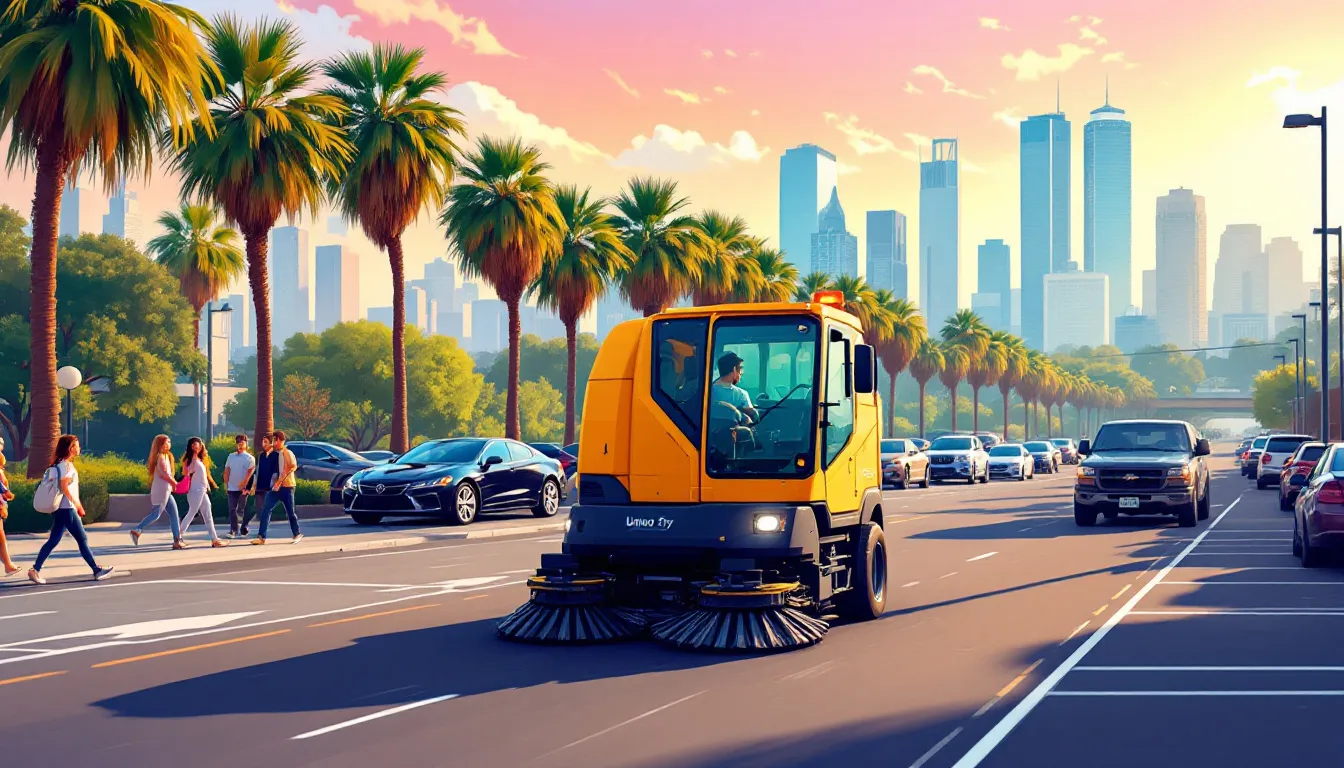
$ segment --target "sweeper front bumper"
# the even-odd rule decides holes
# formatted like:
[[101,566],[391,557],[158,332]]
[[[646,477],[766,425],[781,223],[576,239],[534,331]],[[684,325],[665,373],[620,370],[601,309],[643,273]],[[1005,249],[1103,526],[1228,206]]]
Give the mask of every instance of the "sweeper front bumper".
[[[632,562],[652,567],[665,562],[693,569],[697,564],[718,571],[720,560],[816,560],[819,549],[817,518],[811,507],[787,504],[759,503],[705,503],[690,505],[611,505],[579,504],[572,507],[562,551],[583,561],[602,560],[610,567]],[[731,570],[749,570],[737,566]]]

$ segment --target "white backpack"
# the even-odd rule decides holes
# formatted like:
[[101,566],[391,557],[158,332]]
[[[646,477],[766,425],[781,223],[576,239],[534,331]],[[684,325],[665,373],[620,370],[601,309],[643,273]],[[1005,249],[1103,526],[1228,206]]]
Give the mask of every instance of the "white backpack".
[[60,503],[63,498],[60,487],[61,472],[58,466],[52,466],[44,474],[39,484],[35,490],[32,504],[35,511],[46,514],[52,514],[58,510]]

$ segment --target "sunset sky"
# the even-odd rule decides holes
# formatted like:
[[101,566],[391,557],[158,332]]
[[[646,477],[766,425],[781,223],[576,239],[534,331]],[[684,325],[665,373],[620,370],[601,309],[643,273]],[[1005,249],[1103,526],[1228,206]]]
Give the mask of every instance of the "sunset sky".
[[[1309,240],[1319,214],[1319,134],[1280,129],[1282,114],[1333,106],[1344,126],[1344,58],[1339,55],[1344,4],[1314,0],[1287,5],[1243,0],[990,2],[881,0],[639,0],[278,0],[183,0],[207,16],[227,9],[248,17],[283,16],[303,29],[312,58],[386,39],[429,49],[428,63],[447,73],[453,86],[442,98],[463,112],[473,134],[518,135],[543,147],[555,180],[590,185],[600,194],[612,194],[633,174],[674,177],[695,206],[742,214],[757,232],[777,240],[778,157],[786,148],[810,141],[832,150],[841,162],[840,196],[852,231],[865,243],[864,210],[894,208],[910,217],[911,286],[917,286],[918,152],[934,137],[959,138],[962,172],[962,303],[974,289],[975,244],[1003,237],[1018,258],[1018,119],[1054,109],[1057,83],[1063,110],[1073,124],[1073,258],[1082,258],[1082,127],[1089,111],[1101,105],[1108,75],[1112,104],[1125,109],[1134,125],[1134,257],[1136,304],[1140,270],[1153,267],[1155,198],[1172,188],[1186,186],[1207,199],[1210,276],[1222,228],[1231,223],[1260,223],[1266,237],[1293,235],[1310,257],[1320,250]],[[390,304],[391,284],[383,259],[367,242],[355,245],[362,257],[363,306]],[[175,204],[177,185],[161,172],[130,185],[140,191],[148,236],[156,213]],[[408,237],[409,276],[419,277],[421,264],[445,253],[443,236],[424,218]],[[29,214],[33,179],[16,173],[5,179],[0,200]],[[1344,181],[1344,143],[1338,141],[1331,172]],[[1337,184],[1334,209],[1344,216],[1344,185]]]

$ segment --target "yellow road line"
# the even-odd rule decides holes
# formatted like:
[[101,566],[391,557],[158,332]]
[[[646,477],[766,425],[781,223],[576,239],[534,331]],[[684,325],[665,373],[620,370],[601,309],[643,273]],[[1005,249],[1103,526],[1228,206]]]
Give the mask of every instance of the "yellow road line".
[[480,599],[490,596],[485,594],[480,594],[482,595],[477,595],[464,598],[464,600],[471,600]]
[[0,686],[57,676],[66,674],[66,670],[49,672],[0,680]]
[[316,628],[352,622],[367,619],[421,610],[434,607],[438,607],[439,604],[426,604],[410,607],[374,613],[351,617],[308,625],[308,628]]
[[1034,662],[1025,670],[996,694],[996,698],[1000,699],[1007,695],[1028,676],[1043,662],[1039,659]]
[[1111,600],[1117,600],[1123,595],[1130,589],[1132,585],[1125,585],[1122,589],[1112,596]]
[[92,668],[96,669],[185,653],[212,648],[289,633],[290,629],[281,630],[219,641],[181,648],[93,664]]
[[1109,608],[1109,604],[1107,604],[1100,607],[1100,608],[1093,612],[1093,616],[1098,616]]

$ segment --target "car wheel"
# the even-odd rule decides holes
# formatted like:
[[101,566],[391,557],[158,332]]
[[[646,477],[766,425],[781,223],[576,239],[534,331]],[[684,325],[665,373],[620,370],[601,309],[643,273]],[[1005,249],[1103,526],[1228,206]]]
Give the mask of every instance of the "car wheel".
[[931,482],[929,475],[929,471],[926,465],[925,472],[921,484],[923,489],[929,489]]
[[380,523],[383,518],[383,515],[360,513],[356,513],[352,514],[353,521],[359,525],[376,525]]
[[880,617],[884,611],[887,592],[887,567],[888,561],[882,527],[870,521],[860,531],[856,544],[853,579],[854,588],[841,595],[841,610],[846,618],[858,621],[870,620]]
[[1299,558],[1302,556],[1302,544],[1296,518],[1295,516],[1292,544],[1292,555]]
[[543,484],[537,506],[532,507],[532,512],[535,517],[547,518],[555,516],[559,512],[560,502],[560,491],[558,483],[553,479],[547,479]]
[[1306,568],[1318,568],[1322,563],[1324,554],[1321,549],[1311,545],[1308,535],[1303,531],[1298,537],[1300,541],[1300,558],[1302,566]]
[[1197,519],[1201,521],[1208,520],[1211,514],[1211,505],[1210,490],[1206,484],[1203,495],[1198,499],[1197,506]]
[[1281,487],[1279,494],[1279,509],[1282,511],[1291,511],[1293,507],[1285,496]]
[[453,509],[449,515],[449,522],[454,525],[467,525],[475,521],[479,510],[480,502],[477,490],[474,485],[464,482],[459,485],[454,497],[454,504]]
[[1074,517],[1076,525],[1082,527],[1090,527],[1095,526],[1098,514],[1096,510],[1079,504],[1075,502],[1074,507]]
[[1269,486],[1263,477],[1257,477],[1256,481],[1256,485],[1258,490],[1264,490]]
[[910,468],[905,465],[902,469],[900,480],[894,484],[895,489],[900,490],[906,490],[909,486],[909,478]]
[[1197,526],[1198,522],[1198,506],[1197,502],[1193,501],[1179,508],[1177,514],[1178,526],[1187,528]]
[[1018,478],[1020,482],[1025,482],[1029,476],[1025,468],[1019,468]]

